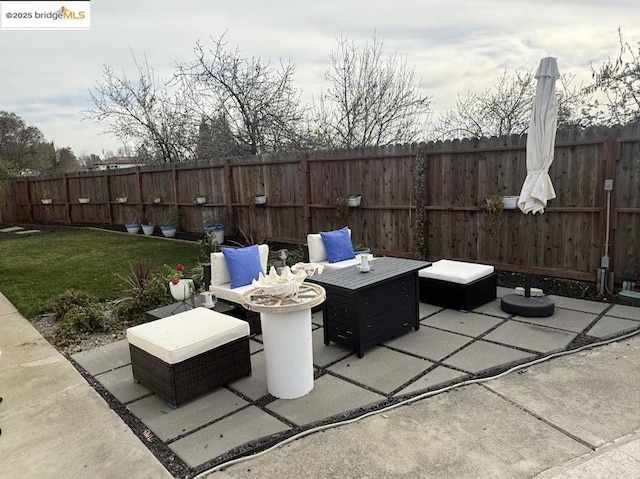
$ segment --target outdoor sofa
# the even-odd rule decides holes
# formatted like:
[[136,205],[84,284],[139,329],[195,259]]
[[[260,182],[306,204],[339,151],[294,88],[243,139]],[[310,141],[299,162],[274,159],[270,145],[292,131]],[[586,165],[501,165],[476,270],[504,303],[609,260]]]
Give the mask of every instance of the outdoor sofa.
[[249,323],[252,334],[260,334],[261,328],[259,314],[246,309],[242,306],[244,302],[243,294],[253,288],[251,279],[257,279],[257,272],[267,273],[267,264],[269,253],[269,246],[264,244],[241,248],[224,248],[222,252],[215,252],[210,254],[211,274],[211,281],[209,289],[216,297],[233,304],[237,307],[238,316]]

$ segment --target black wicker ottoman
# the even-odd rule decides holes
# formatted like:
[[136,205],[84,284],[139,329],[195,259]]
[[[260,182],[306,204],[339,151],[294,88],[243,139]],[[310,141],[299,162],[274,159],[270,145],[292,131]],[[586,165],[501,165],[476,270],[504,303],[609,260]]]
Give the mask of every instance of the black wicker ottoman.
[[497,277],[493,266],[448,260],[441,260],[435,262],[429,267],[423,269],[418,272],[419,277],[420,301],[431,304],[457,310],[472,310],[496,298],[497,284]]
[[174,407],[231,381],[251,374],[251,368],[249,346],[249,326],[247,322],[200,306],[192,310],[130,328],[127,331],[134,379],[164,399],[170,406]]

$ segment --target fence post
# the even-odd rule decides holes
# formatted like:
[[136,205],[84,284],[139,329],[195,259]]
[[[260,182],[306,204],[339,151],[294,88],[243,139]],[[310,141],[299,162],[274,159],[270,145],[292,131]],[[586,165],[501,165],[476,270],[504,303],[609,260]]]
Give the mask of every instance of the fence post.
[[[617,213],[615,208],[616,168],[616,162],[620,160],[621,156],[621,145],[617,138],[611,134],[608,134],[603,143],[603,160],[605,163],[605,175],[604,196],[605,200],[603,220],[603,231],[604,237],[601,243],[605,245],[605,250],[602,255],[608,256],[610,267],[607,269],[609,276],[606,280],[609,288],[611,291],[613,287],[613,280],[615,273],[612,268],[615,263],[615,234],[617,227]],[[611,180],[611,184],[607,186],[608,180]]]
[[305,230],[305,235],[312,232],[312,224],[309,203],[310,205],[310,193],[311,189],[310,180],[310,173],[309,168],[308,153],[304,153],[300,159],[301,165],[301,174],[302,196],[303,222]]

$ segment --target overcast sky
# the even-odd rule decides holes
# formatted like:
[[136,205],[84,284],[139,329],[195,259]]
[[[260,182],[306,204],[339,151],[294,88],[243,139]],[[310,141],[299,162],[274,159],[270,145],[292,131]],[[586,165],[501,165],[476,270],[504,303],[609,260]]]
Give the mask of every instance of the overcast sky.
[[296,64],[294,83],[307,101],[320,92],[331,53],[339,36],[364,44],[375,33],[384,43],[385,51],[406,55],[408,65],[414,67],[425,93],[432,97],[434,116],[454,107],[457,96],[489,88],[505,70],[534,70],[543,56],[556,56],[561,73],[577,74],[577,83],[590,81],[590,64],[598,65],[609,58],[615,58],[619,50],[617,30],[621,27],[626,40],[636,45],[640,38],[640,0],[327,0],[311,2],[300,0],[248,0],[220,2],[209,0],[155,0],[151,2],[123,0],[92,0],[91,5],[91,31],[0,31],[0,110],[14,112],[29,124],[37,126],[56,147],[71,147],[77,155],[114,151],[123,144],[115,138],[101,133],[103,127],[82,119],[80,112],[90,106],[89,91],[101,77],[104,64],[134,77],[133,53],[141,60],[145,55],[160,77],[172,75],[176,62],[191,61],[196,40],[207,42],[224,34],[230,48],[238,47],[242,55],[276,63],[282,60]]

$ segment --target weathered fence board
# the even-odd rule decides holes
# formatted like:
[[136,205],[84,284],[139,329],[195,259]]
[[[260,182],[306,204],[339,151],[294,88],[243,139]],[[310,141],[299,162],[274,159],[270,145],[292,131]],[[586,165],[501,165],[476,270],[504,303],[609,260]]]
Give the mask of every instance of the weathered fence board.
[[[624,272],[640,272],[640,123],[621,127],[563,131],[557,132],[555,158],[549,172],[558,197],[550,202],[543,215],[527,216],[517,210],[504,212],[504,227],[492,236],[484,207],[488,194],[518,195],[526,174],[526,136],[511,136],[327,152],[297,152],[173,165],[160,165],[102,172],[81,172],[55,177],[18,178],[0,181],[0,223],[25,222],[71,224],[123,224],[137,217],[160,224],[173,207],[179,211],[181,229],[202,232],[203,215],[224,217],[228,233],[240,240],[266,240],[303,245],[307,233],[347,226],[352,229],[354,242],[366,244],[377,253],[410,257],[415,255],[432,259],[447,258],[494,264],[500,269],[519,271],[526,270],[528,246],[532,242],[531,270],[535,273],[594,280],[603,255],[608,255],[618,280]],[[339,217],[336,198],[354,194],[362,195],[362,204]],[[265,193],[267,205],[252,206],[251,197]],[[198,193],[207,196],[206,205],[195,205],[193,199]],[[613,179],[613,192],[604,191],[605,179]],[[77,201],[82,194],[92,198],[86,206]],[[43,198],[51,198],[52,205],[40,204]],[[127,204],[119,204],[117,198],[127,196]]]

